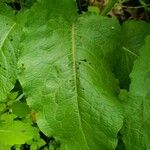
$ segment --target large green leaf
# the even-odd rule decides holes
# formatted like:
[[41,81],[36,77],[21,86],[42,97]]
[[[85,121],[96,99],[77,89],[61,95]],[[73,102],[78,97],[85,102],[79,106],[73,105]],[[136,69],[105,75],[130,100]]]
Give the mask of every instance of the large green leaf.
[[[109,19],[104,17],[94,16],[83,16],[79,18],[77,22],[70,22],[70,20],[61,18],[62,14],[57,17],[50,17],[50,20],[46,21],[36,20],[36,25],[27,23],[24,32],[24,36],[21,43],[22,47],[20,50],[22,52],[18,64],[21,71],[19,78],[26,96],[29,105],[35,110],[37,118],[37,122],[41,130],[46,134],[53,137],[60,142],[62,150],[111,150],[115,149],[117,142],[117,133],[120,129],[122,125],[122,116],[119,103],[116,97],[118,90],[117,81],[113,76],[108,62],[113,62],[113,58],[112,55],[116,48],[116,44],[118,40],[118,36],[120,32],[120,28],[118,22],[114,19]],[[40,12],[35,14],[33,7],[29,22],[33,19],[38,18]],[[59,2],[60,7],[62,5],[61,11],[63,12],[63,2]],[[51,7],[42,6],[46,9],[51,10]],[[56,3],[52,1],[48,1],[53,3],[55,7]],[[74,20],[74,15],[71,15],[72,19]],[[107,64],[105,60],[111,60],[107,62]],[[35,9],[36,12],[38,4]]]
[[124,106],[126,114],[125,118],[125,123],[122,134],[123,134],[123,139],[127,150],[146,150],[150,149],[149,138],[150,140],[150,135],[149,131],[150,125],[150,114],[149,110],[150,104],[150,44],[149,46],[150,40],[150,36],[148,36],[145,44],[140,50],[140,55],[134,65],[133,70],[130,76],[131,76],[131,82],[130,91],[127,98],[124,102]]
[[145,37],[150,34],[150,29],[149,31],[150,25],[143,21],[139,21],[132,20],[125,22],[122,26],[122,37],[120,41],[121,44],[119,45],[121,46],[120,51],[117,52],[118,59],[116,68],[115,66],[115,71],[116,77],[120,80],[120,84],[121,88],[125,88],[128,89],[129,87],[130,81],[129,74],[131,73],[134,61],[136,60],[138,55],[139,55],[139,49],[143,46]]

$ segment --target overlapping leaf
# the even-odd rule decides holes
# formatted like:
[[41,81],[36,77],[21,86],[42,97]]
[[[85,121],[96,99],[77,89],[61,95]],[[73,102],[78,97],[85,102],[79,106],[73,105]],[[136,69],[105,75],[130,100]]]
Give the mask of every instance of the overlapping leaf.
[[120,41],[120,50],[118,50],[117,55],[118,59],[117,57],[118,62],[116,68],[115,66],[115,71],[116,77],[120,80],[120,84],[121,88],[129,89],[130,80],[129,75],[131,73],[134,61],[136,60],[139,54],[139,49],[143,46],[144,42],[146,36],[150,34],[150,32],[149,27],[150,29],[150,24],[147,23],[143,21],[139,21],[131,20],[126,22],[125,22],[122,27],[122,37]]
[[3,101],[6,97],[9,92],[13,87],[16,79],[16,59],[14,45],[13,47],[12,40],[14,39],[11,39],[10,35],[14,28],[16,24],[11,20],[8,18],[1,15],[0,16],[0,51],[0,101]]
[[150,122],[149,110],[150,104],[150,46],[149,44],[150,40],[150,36],[148,36],[145,44],[140,50],[140,55],[135,63],[133,70],[131,74],[131,82],[130,91],[127,98],[124,102],[125,114],[126,112],[125,119],[125,123],[122,134],[123,135],[123,139],[127,150],[141,150],[150,149],[149,138],[150,140],[150,132],[149,134]]

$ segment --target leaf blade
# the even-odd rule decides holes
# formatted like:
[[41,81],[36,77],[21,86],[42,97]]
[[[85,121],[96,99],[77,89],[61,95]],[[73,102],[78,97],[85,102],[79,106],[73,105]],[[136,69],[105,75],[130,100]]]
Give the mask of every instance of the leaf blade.
[[[27,26],[24,40],[22,42],[22,53],[19,62],[19,67],[23,64],[24,68],[20,74],[19,78],[26,94],[28,103],[33,108],[34,108],[37,114],[37,122],[41,130],[47,135],[54,136],[57,140],[61,142],[61,149],[71,150],[72,149],[100,149],[113,149],[117,143],[117,133],[122,125],[122,115],[119,106],[120,105],[116,97],[118,91],[117,82],[112,75],[109,63],[106,63],[107,56],[115,50],[114,42],[117,38],[118,29],[119,25],[113,18],[110,23],[106,18],[100,18],[96,16],[87,17],[83,17],[75,24],[71,23],[60,18],[50,19],[48,23],[41,26],[36,29],[36,30]],[[101,38],[104,35],[106,41],[108,36],[117,37],[111,41],[112,45],[104,44]],[[96,30],[92,28],[93,22],[98,25]],[[86,26],[89,26],[89,29],[85,31]],[[88,37],[92,34],[93,40]],[[107,30],[103,33],[103,28]],[[105,93],[110,93],[107,97]],[[94,78],[95,74],[98,78]],[[98,88],[100,84],[102,88]],[[93,98],[95,96],[95,103],[93,99]],[[107,23],[102,24],[103,21]],[[114,27],[112,30],[112,23]]]

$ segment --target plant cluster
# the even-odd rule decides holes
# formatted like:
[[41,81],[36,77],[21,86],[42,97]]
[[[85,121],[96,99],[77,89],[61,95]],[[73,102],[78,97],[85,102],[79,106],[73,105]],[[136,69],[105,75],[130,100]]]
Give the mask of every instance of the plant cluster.
[[[150,125],[150,44],[150,24],[145,21],[130,19],[123,22],[119,20],[115,17],[117,5],[121,3],[116,0],[104,1],[100,14],[98,9],[94,7],[89,7],[89,11],[82,12],[83,5],[78,11],[79,7],[74,0],[2,0],[0,3],[0,150],[150,150],[150,135],[149,131]],[[140,4],[148,11],[148,6],[147,1],[140,0]],[[128,4],[123,1],[121,4]]]

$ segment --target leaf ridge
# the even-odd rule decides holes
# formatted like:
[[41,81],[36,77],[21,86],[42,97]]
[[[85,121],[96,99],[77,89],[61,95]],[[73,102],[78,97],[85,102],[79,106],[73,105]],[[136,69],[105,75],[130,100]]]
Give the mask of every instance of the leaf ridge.
[[75,26],[73,22],[71,29],[71,35],[72,49],[71,48],[72,52],[73,66],[73,75],[75,87],[75,91],[76,95],[75,93],[75,98],[77,102],[78,111],[79,115],[79,123],[81,124],[79,124],[81,128],[82,131],[81,131],[83,135],[83,137],[87,146],[88,150],[89,150],[89,148],[85,135],[82,125],[82,123],[80,113],[79,107],[78,96],[77,80],[77,75],[76,71],[77,73],[76,65],[76,61],[75,57],[76,53],[75,46]]

